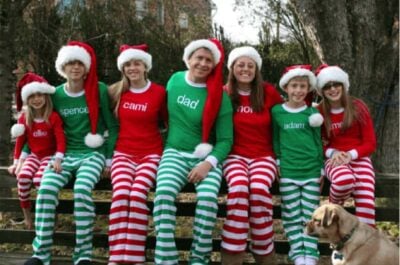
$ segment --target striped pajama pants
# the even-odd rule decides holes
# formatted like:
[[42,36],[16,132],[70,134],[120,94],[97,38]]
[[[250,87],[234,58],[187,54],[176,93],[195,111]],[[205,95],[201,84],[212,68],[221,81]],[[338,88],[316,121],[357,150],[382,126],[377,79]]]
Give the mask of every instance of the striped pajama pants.
[[58,195],[60,191],[71,179],[75,175],[75,180],[73,189],[74,193],[74,214],[76,229],[76,244],[74,249],[73,260],[75,265],[81,260],[91,260],[92,254],[92,233],[95,214],[95,207],[92,197],[92,191],[95,185],[98,181],[105,164],[105,157],[101,154],[96,152],[85,154],[67,154],[62,163],[62,171],[60,175],[48,168],[44,173],[36,201],[35,224],[36,236],[32,244],[34,252],[33,257],[39,258],[45,265],[50,265],[53,230],[54,228],[55,211],[58,201]]
[[363,157],[352,161],[348,164],[335,167],[328,166],[329,160],[326,161],[325,171],[327,177],[331,183],[329,200],[330,202],[343,205],[344,201],[352,195],[354,198],[356,211],[356,215],[360,221],[374,227],[375,225],[375,176],[373,167],[370,158],[366,157]]
[[157,169],[160,158],[160,155],[149,155],[140,159],[136,159],[131,156],[120,153],[116,153],[113,158],[111,173],[113,191],[109,225],[109,240],[110,254],[109,261],[117,263],[144,264],[145,260],[145,251],[149,210],[147,206],[147,196],[150,189],[154,186]]
[[[191,154],[182,152],[170,148],[165,150],[161,159],[157,176],[155,201],[154,206],[154,217],[157,239],[155,253],[155,264],[172,265],[178,264],[178,253],[174,238],[176,223],[176,210],[175,201],[178,194],[181,190],[188,182],[187,176],[192,169],[199,163],[203,161],[196,158]],[[220,167],[210,169],[206,178],[195,185],[197,197],[197,203],[195,211],[193,234],[193,239],[189,264],[194,265],[204,265],[209,263],[212,246],[212,232],[215,225],[218,207],[217,200],[220,187],[222,171]]]
[[307,180],[294,180],[290,178],[286,178],[282,177],[280,181],[280,191],[282,202],[281,206],[282,210],[282,222],[284,227],[285,233],[290,245],[289,257],[292,261],[299,257],[302,257],[314,259],[319,259],[318,242],[318,238],[307,236],[304,232],[304,224],[310,220],[313,212],[319,205],[320,201],[320,187],[319,178],[314,178]]
[[258,255],[268,255],[274,250],[273,237],[273,212],[272,197],[270,190],[275,178],[277,172],[275,160],[271,157],[264,157],[251,159],[236,155],[229,155],[225,161],[223,167],[224,176],[226,179],[228,187],[227,208],[227,216],[223,227],[221,247],[228,252],[239,253],[246,250],[249,227],[251,228],[251,234],[252,242],[251,247],[252,252]]
[[39,188],[41,180],[43,173],[49,162],[52,156],[47,156],[40,159],[34,154],[30,154],[25,160],[20,172],[17,177],[18,194],[21,208],[31,208],[30,196],[30,192],[32,184],[33,183],[37,190]]

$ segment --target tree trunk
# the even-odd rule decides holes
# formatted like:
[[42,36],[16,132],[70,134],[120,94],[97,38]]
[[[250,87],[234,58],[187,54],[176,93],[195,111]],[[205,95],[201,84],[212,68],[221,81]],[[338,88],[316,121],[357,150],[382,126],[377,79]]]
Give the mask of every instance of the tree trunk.
[[399,173],[399,107],[398,103],[399,95],[398,77],[399,41],[398,1],[390,0],[328,0],[324,1],[308,0],[291,0],[303,23],[317,53],[321,61],[333,65],[339,65],[350,75],[350,93],[366,102],[369,107],[374,120],[378,146],[373,159],[376,171],[387,173]]
[[9,156],[11,147],[10,142],[11,109],[12,99],[12,95],[15,91],[15,80],[12,74],[12,70],[15,68],[14,53],[14,48],[16,44],[14,40],[17,22],[22,21],[22,10],[28,5],[30,1],[18,1],[0,0],[0,85],[0,104],[1,108],[0,115],[1,126],[0,127],[0,165],[8,165],[10,162]]

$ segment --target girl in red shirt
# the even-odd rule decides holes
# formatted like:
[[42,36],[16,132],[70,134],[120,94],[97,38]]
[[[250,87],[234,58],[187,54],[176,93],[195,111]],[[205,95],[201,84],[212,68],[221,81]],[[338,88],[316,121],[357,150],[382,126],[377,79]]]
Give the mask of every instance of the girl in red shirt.
[[227,216],[223,227],[221,248],[222,264],[242,264],[247,246],[247,237],[250,228],[252,241],[250,248],[258,264],[266,264],[272,261],[274,248],[273,241],[272,197],[270,189],[275,179],[277,171],[272,145],[271,108],[275,105],[283,102],[282,98],[273,85],[263,82],[260,71],[262,64],[262,60],[259,54],[254,48],[246,46],[233,49],[229,55],[227,66],[229,70],[228,82],[226,88],[231,98],[234,111],[233,119],[234,133],[234,141],[231,152],[223,164],[223,172],[229,189],[227,201]]
[[120,49],[120,54],[117,61],[118,68],[122,73],[122,80],[111,87],[109,91],[114,104],[114,111],[119,121],[120,127],[111,167],[111,178],[113,187],[109,226],[109,240],[110,250],[109,265],[122,264],[141,264],[145,262],[145,248],[149,210],[146,203],[149,190],[154,186],[156,174],[163,147],[159,124],[167,121],[166,94],[164,87],[150,81],[147,76],[152,66],[152,57],[147,51],[147,44],[134,46],[122,45]]
[[322,133],[325,143],[325,155],[327,159],[325,165],[325,172],[327,177],[331,183],[330,195],[329,199],[331,203],[343,204],[346,199],[353,195],[355,201],[356,215],[359,220],[372,226],[375,226],[375,198],[374,194],[375,188],[375,176],[373,167],[370,158],[376,147],[376,141],[372,118],[365,103],[359,99],[351,97],[348,93],[349,89],[349,78],[347,73],[337,66],[329,66],[325,64],[319,67],[316,72],[317,76],[317,86],[323,98],[322,102],[319,106],[320,111],[324,118],[324,127]]
[[[30,190],[32,183],[38,188],[44,171],[53,155],[55,155],[52,165],[53,169],[59,174],[62,170],[61,163],[64,156],[65,148],[65,137],[60,116],[54,111],[50,96],[56,89],[52,86],[42,77],[33,73],[27,72],[17,84],[17,93],[16,97],[17,111],[21,111],[23,103],[26,103],[26,108],[22,113],[17,123],[11,129],[11,133],[12,137],[17,137],[14,152],[14,163],[8,169],[9,173],[17,176],[18,193],[21,207],[24,215],[25,224],[28,229],[32,229],[32,224],[30,196]],[[26,142],[30,150],[30,155],[22,151],[22,150]]]

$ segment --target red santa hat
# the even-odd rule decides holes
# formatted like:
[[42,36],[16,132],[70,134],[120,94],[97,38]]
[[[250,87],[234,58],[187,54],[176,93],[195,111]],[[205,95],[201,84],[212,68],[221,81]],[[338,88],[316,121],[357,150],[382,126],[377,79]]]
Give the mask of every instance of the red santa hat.
[[118,57],[117,62],[117,66],[120,71],[122,71],[123,67],[124,64],[132,60],[141,60],[145,64],[147,69],[145,70],[148,72],[151,70],[152,66],[152,56],[147,52],[149,47],[145,44],[136,45],[132,46],[125,44],[124,44],[120,46],[120,54]]
[[[34,73],[28,72],[21,79],[17,84],[16,99],[17,111],[21,111],[23,103],[26,103],[29,96],[36,93],[51,94],[55,93],[55,87],[51,86],[43,77]],[[23,135],[25,131],[25,125],[16,123],[11,128],[11,136],[14,138]]]
[[313,72],[312,71],[312,66],[310,65],[291,65],[293,66],[286,67],[279,82],[279,86],[283,89],[288,84],[291,79],[295,77],[299,77],[303,76],[308,77],[309,82],[310,86],[310,90],[315,89],[316,85],[316,78]]
[[348,74],[344,71],[338,66],[330,66],[326,64],[322,64],[316,69],[315,74],[317,77],[317,88],[320,93],[321,93],[322,88],[329,82],[338,82],[342,83],[346,91],[348,91],[350,86]]
[[21,111],[23,103],[26,103],[29,96],[35,93],[52,94],[55,92],[55,88],[48,83],[46,79],[41,76],[31,72],[27,72],[21,79],[17,84],[16,99],[17,111]]
[[214,41],[216,41],[219,43],[216,39],[200,39],[191,42],[185,47],[183,56],[183,60],[185,63],[188,69],[189,69],[189,65],[188,63],[189,59],[193,53],[197,50],[201,48],[205,48],[211,51],[214,61],[215,65],[217,65],[221,61],[221,55],[222,57],[221,51],[218,46]]
[[58,73],[62,76],[66,78],[66,75],[64,71],[64,67],[67,63],[78,60],[78,61],[82,62],[86,70],[86,77],[84,81],[84,86],[85,96],[89,112],[89,116],[91,128],[91,132],[86,135],[84,140],[86,145],[92,148],[100,147],[104,142],[104,137],[97,133],[97,127],[99,112],[99,94],[97,70],[97,62],[94,50],[91,46],[85,43],[77,41],[70,41],[67,45],[62,47],[59,51],[56,61],[56,68]]
[[250,46],[242,46],[244,47],[239,47],[232,50],[229,55],[228,57],[227,68],[230,69],[232,65],[238,58],[243,56],[248,57],[253,60],[256,64],[258,68],[258,70],[261,70],[262,64],[262,59],[260,55],[257,51],[257,50]]
[[221,105],[223,90],[223,74],[224,52],[222,45],[217,39],[211,38],[213,39],[202,39],[193,41],[185,48],[184,52],[183,59],[189,69],[188,61],[191,55],[199,48],[206,48],[211,51],[215,64],[214,68],[208,77],[206,82],[207,92],[207,97],[206,99],[202,117],[202,142],[195,147],[193,154],[199,158],[204,158],[212,151],[213,147],[209,142],[210,133],[219,111]]

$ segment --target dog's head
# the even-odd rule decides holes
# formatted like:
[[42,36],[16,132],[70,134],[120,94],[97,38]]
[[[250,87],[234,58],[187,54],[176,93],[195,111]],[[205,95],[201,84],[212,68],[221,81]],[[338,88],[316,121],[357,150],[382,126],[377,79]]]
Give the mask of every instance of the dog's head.
[[327,238],[331,241],[337,241],[340,235],[348,234],[355,226],[358,221],[356,217],[347,212],[344,208],[338,205],[334,204],[324,204],[315,210],[312,216],[312,218],[307,224],[305,229],[305,233],[309,235],[323,238]]

